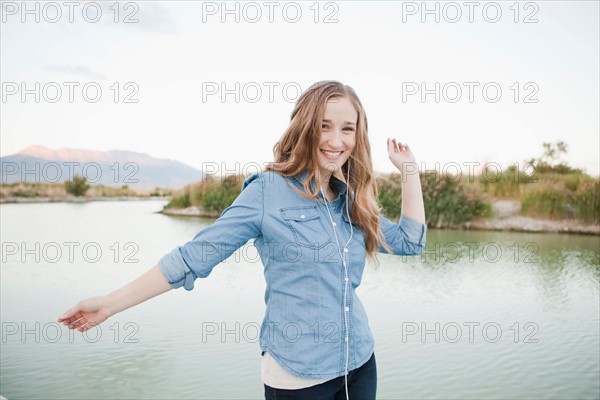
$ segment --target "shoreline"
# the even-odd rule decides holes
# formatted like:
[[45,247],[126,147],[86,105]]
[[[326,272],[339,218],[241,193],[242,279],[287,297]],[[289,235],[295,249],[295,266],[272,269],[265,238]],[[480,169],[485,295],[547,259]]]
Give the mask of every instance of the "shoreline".
[[12,197],[0,198],[0,204],[19,204],[42,203],[83,203],[95,201],[136,201],[159,200],[169,200],[171,197],[161,196],[112,196],[114,197],[106,196],[101,196],[99,197],[29,197]]
[[189,206],[191,207],[184,208],[174,209],[176,208],[164,209],[156,212],[158,213],[171,216],[197,217],[208,218],[218,218],[221,214],[221,213],[210,211],[205,211],[195,206]]
[[592,224],[583,224],[575,220],[556,220],[538,219],[530,217],[520,216],[514,216],[509,218],[477,220],[466,222],[455,226],[436,228],[437,229],[453,229],[470,230],[493,231],[519,232],[528,233],[555,233],[574,234],[592,236],[600,236],[600,225]]
[[537,233],[561,233],[587,235],[592,235],[596,236],[600,235],[600,224],[592,224],[586,223],[573,219],[566,219],[556,220],[531,217],[520,215],[520,202],[516,200],[496,200],[492,202],[493,217],[465,222],[449,228],[450,229],[480,230],[495,231],[507,231]]
[[[561,233],[600,236],[600,224],[587,224],[574,220],[553,220],[536,218],[519,215],[520,207],[519,202],[511,200],[498,200],[493,203],[494,217],[486,219],[480,219],[466,222],[459,224],[440,226],[430,226],[434,229],[465,230],[498,231],[526,232],[531,233]],[[221,213],[206,212],[195,206],[191,206],[183,209],[168,209],[156,212],[164,215],[190,217],[218,218]]]
[[[520,203],[514,200],[497,200],[492,203],[494,217],[485,219],[479,219],[458,224],[429,227],[435,229],[496,231],[504,231],[538,233],[561,233],[600,236],[600,224],[587,224],[573,219],[555,220],[536,218],[519,215]],[[95,201],[136,201],[169,200],[171,197],[161,196],[114,196],[116,197],[63,198],[40,197],[26,198],[16,197],[0,198],[0,204],[62,203],[83,203]],[[164,209],[155,212],[165,215],[186,217],[218,218],[222,213],[211,211],[205,211],[195,206],[181,209]]]

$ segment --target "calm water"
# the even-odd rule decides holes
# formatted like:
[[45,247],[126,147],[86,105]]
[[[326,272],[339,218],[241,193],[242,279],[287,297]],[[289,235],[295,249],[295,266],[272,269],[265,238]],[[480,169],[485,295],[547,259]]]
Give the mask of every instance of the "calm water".
[[[212,220],[167,217],[153,212],[162,209],[163,201],[146,202],[94,202],[86,204],[6,204],[0,206],[2,251],[1,278],[1,394],[10,400],[24,398],[66,399],[73,398],[144,398],[263,399],[257,327],[264,314],[262,265],[253,246],[247,245],[215,268],[209,278],[197,280],[194,292],[179,289],[153,299],[113,317],[86,335],[70,332],[55,322],[59,315],[82,298],[109,293],[154,266],[162,255],[189,240]],[[596,399],[600,397],[600,324],[599,320],[600,238],[570,235],[453,231],[432,231],[428,231],[427,258],[379,255],[380,267],[368,264],[358,293],[366,307],[376,342],[379,399]]]

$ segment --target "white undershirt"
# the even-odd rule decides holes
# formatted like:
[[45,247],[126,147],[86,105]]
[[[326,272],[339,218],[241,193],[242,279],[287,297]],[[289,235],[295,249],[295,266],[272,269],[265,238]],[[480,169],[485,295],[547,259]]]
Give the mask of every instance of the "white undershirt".
[[266,351],[262,358],[261,369],[261,378],[264,384],[274,388],[283,389],[298,389],[313,386],[327,381],[329,379],[315,378],[302,378],[291,374],[282,368],[276,360]]

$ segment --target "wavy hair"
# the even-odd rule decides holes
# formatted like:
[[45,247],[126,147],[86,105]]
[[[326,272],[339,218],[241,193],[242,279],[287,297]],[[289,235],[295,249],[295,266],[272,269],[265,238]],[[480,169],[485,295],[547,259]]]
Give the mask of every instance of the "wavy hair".
[[[366,252],[368,257],[377,263],[378,246],[382,245],[388,253],[393,253],[381,231],[378,217],[380,209],[377,199],[378,192],[374,176],[368,133],[367,118],[363,107],[358,97],[352,88],[337,81],[328,80],[315,83],[302,94],[296,103],[291,115],[291,120],[287,129],[273,147],[274,161],[266,166],[263,170],[277,172],[284,176],[294,176],[307,169],[309,174],[303,185],[304,192],[294,189],[306,198],[321,202],[318,190],[311,187],[311,183],[315,177],[320,178],[320,171],[318,165],[318,148],[321,136],[322,122],[327,101],[337,98],[347,98],[354,106],[358,115],[355,146],[351,155],[341,168],[342,177],[339,170],[333,174],[347,184],[348,196],[355,198],[350,213],[351,219],[364,231]],[[351,175],[347,176],[349,166]]]

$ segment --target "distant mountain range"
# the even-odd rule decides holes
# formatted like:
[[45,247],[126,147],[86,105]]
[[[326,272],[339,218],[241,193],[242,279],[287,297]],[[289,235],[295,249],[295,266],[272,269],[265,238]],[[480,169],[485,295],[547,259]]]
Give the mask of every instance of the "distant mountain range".
[[9,184],[17,182],[60,183],[70,179],[75,175],[85,176],[90,184],[94,185],[99,184],[115,187],[126,185],[135,190],[150,190],[157,187],[174,189],[183,187],[187,184],[202,180],[203,172],[178,161],[166,159],[159,159],[143,153],[122,150],[98,151],[66,148],[55,150],[43,146],[35,145],[26,148],[16,154],[0,157],[1,179],[3,184]]

